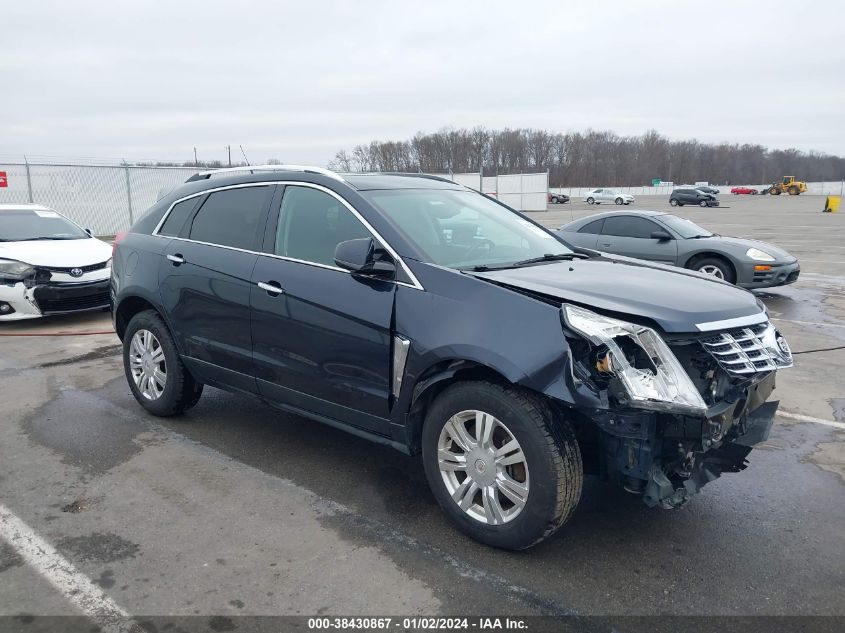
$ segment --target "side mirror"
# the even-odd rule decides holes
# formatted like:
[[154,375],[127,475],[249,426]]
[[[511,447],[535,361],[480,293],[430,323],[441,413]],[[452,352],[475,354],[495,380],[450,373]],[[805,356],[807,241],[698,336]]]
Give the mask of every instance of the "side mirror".
[[393,278],[395,274],[395,265],[383,250],[376,247],[373,238],[361,238],[340,242],[337,246],[335,252],[335,263],[340,267],[355,273],[385,278]]
[[92,236],[92,232],[91,229],[87,228],[83,230],[90,236]]
[[663,230],[658,230],[651,233],[651,238],[656,239],[660,241],[665,241],[673,239],[671,235],[667,231]]

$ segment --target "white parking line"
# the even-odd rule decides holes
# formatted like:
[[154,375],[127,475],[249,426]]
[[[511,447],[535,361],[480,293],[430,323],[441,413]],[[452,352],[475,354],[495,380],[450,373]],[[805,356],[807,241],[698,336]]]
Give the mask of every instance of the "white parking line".
[[793,419],[798,421],[809,422],[832,427],[841,430],[845,430],[845,423],[813,417],[801,414],[778,410],[777,415],[790,419]]
[[77,607],[103,630],[112,633],[129,633],[137,630],[128,613],[118,605],[47,542],[40,537],[25,523],[4,506],[0,504],[0,537],[4,540],[33,568],[70,602]]

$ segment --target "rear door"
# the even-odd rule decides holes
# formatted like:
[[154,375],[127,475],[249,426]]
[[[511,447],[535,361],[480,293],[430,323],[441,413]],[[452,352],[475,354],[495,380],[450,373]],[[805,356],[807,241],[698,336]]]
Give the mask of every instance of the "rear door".
[[605,218],[602,230],[602,234],[598,240],[598,249],[609,252],[637,258],[675,264],[677,257],[677,243],[675,239],[665,240],[660,240],[650,237],[654,231],[666,231],[654,222],[643,217],[628,215],[618,215]]
[[252,275],[252,336],[258,389],[262,395],[280,404],[307,411],[377,433],[389,434],[390,375],[392,346],[391,327],[395,286],[393,282],[352,274],[336,266],[334,259],[335,247],[342,241],[374,236],[338,195],[320,188],[288,184],[284,189],[280,207],[271,213],[264,244],[266,253],[260,256]]
[[[250,324],[250,300],[252,272],[258,259],[258,254],[275,185],[261,185],[223,189],[199,197],[191,216],[183,220],[181,228],[165,249],[159,272],[161,299],[174,335],[187,364],[200,380],[251,392],[255,391]],[[175,206],[171,213],[185,211]],[[166,230],[167,219],[160,229]]]

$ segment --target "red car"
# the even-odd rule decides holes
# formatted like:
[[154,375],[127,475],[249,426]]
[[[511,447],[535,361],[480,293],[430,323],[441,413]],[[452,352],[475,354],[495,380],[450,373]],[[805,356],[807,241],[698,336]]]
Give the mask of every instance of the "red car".
[[756,195],[760,192],[758,190],[748,187],[735,187],[730,190],[730,194],[739,195]]

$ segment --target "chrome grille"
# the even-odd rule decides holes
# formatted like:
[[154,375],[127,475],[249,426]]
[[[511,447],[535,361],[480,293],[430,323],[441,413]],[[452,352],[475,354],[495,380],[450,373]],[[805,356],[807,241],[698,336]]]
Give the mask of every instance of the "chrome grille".
[[768,321],[746,327],[732,330],[709,336],[701,340],[703,346],[713,357],[725,371],[732,375],[745,376],[760,372],[768,372],[792,365],[792,356],[786,341]]

